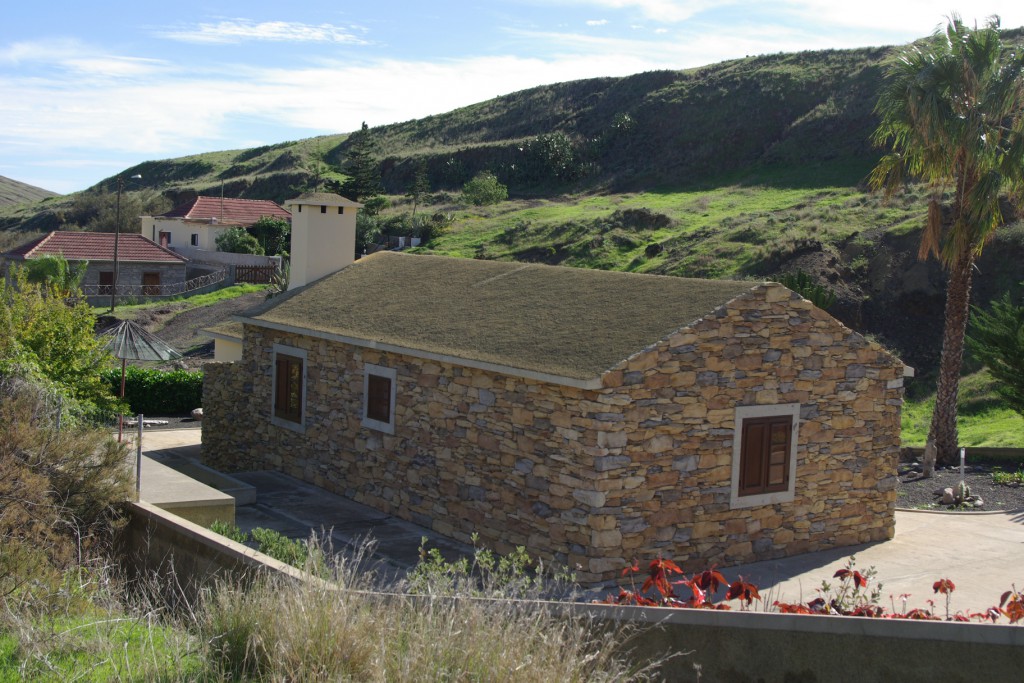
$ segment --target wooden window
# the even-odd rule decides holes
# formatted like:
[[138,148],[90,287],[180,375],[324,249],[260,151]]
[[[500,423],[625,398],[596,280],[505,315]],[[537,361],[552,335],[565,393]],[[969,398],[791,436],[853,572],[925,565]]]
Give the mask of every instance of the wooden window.
[[166,247],[170,245],[172,236],[170,232],[166,231],[160,231],[159,236],[159,241],[160,245]]
[[160,272],[144,272],[142,275],[142,295],[160,295]]
[[291,422],[302,423],[303,379],[303,359],[298,357],[279,352],[275,355],[274,406],[274,417]]
[[104,295],[109,295],[113,293],[114,275],[113,271],[99,271],[99,294]]
[[199,234],[197,233],[192,233],[190,238],[190,242],[191,246],[198,247],[199,243]]
[[748,418],[742,422],[742,435],[739,492],[740,496],[788,491],[789,485],[789,462],[791,446],[792,416],[786,415],[760,418]]
[[391,423],[391,407],[390,403],[391,391],[391,379],[380,375],[372,374],[367,377],[367,418],[385,423]]
[[395,411],[397,372],[395,368],[389,368],[370,364],[366,364],[364,378],[364,400],[362,416],[362,422],[363,426],[390,434],[395,434]]

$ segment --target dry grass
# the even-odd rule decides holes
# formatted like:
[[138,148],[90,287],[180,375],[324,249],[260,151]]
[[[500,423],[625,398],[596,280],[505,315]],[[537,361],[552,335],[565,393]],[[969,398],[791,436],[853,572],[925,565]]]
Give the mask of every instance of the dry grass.
[[599,628],[586,618],[555,614],[549,603],[535,603],[499,598],[480,598],[461,591],[451,595],[449,582],[441,578],[437,591],[419,584],[433,595],[412,595],[400,592],[369,592],[367,580],[353,569],[343,569],[337,582],[313,582],[297,585],[270,579],[242,588],[221,583],[209,594],[201,610],[197,630],[210,648],[209,661],[218,677],[266,680],[478,681],[610,681],[647,679],[652,669],[643,669],[626,660],[621,644],[628,639],[622,630]]

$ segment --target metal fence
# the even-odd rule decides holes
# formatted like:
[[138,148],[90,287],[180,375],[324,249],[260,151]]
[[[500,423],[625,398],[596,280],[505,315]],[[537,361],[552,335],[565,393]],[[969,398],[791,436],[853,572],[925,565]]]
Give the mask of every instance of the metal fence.
[[[117,284],[117,297],[166,297],[180,295],[221,283],[227,278],[227,270],[220,270],[182,282],[163,285],[143,284]],[[82,287],[83,294],[88,297],[113,295],[113,285],[107,285],[89,284]]]

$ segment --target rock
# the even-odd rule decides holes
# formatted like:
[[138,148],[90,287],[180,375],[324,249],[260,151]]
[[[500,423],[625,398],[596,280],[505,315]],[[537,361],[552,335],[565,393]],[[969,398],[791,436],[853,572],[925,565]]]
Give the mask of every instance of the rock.
[[203,408],[197,408],[191,411],[191,418],[197,421],[201,421],[203,416]]
[[956,504],[956,499],[952,488],[946,488],[942,490],[940,504],[945,505],[952,505]]
[[983,498],[979,496],[976,496],[973,502],[973,505],[975,508],[979,508],[983,507],[984,503]]

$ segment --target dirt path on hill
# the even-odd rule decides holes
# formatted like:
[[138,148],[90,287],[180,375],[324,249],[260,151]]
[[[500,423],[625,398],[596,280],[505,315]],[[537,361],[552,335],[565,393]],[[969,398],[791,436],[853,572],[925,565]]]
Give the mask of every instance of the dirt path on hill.
[[204,363],[213,359],[213,340],[201,332],[205,328],[230,321],[231,316],[239,314],[266,300],[266,292],[260,291],[201,307],[184,310],[188,305],[182,301],[141,311],[134,319],[147,330],[155,334],[184,355],[183,360],[172,363],[177,367],[184,367],[191,370],[197,369]]

